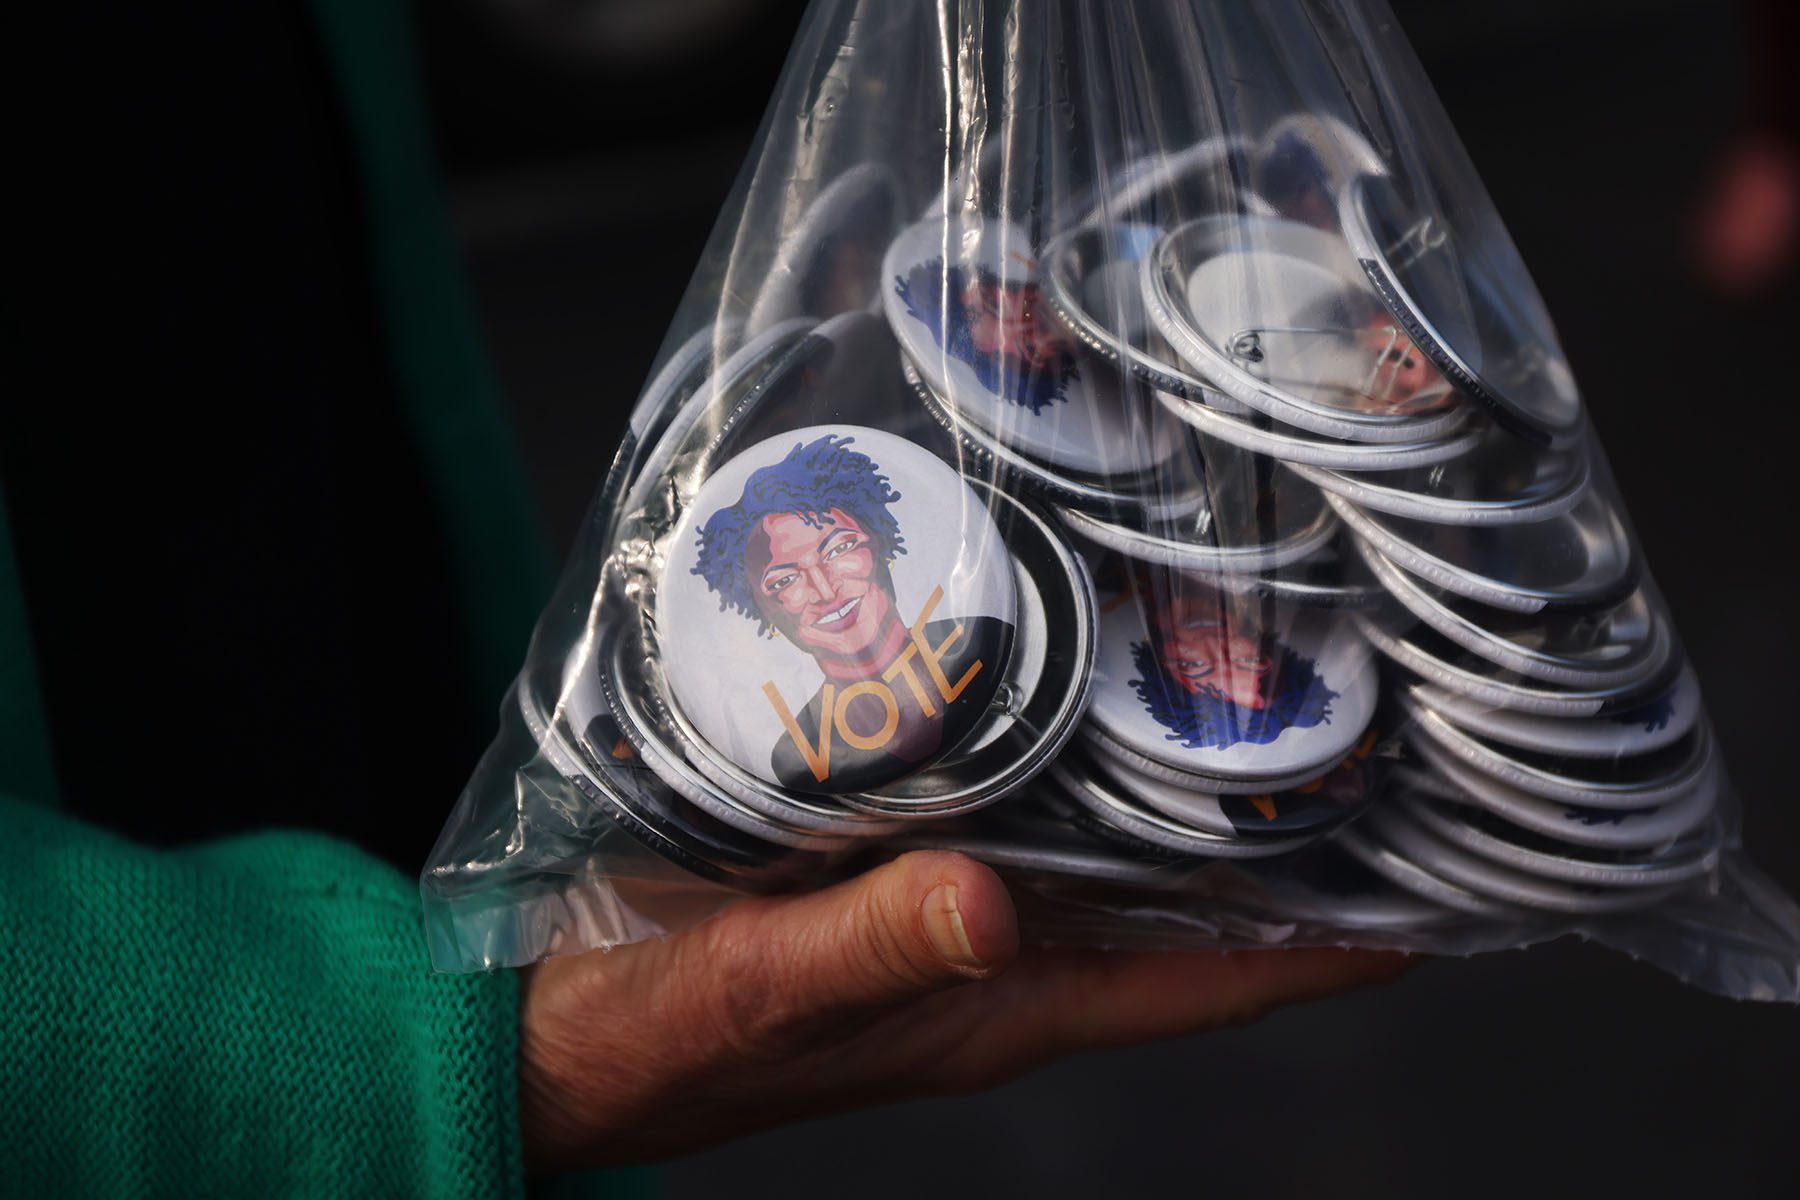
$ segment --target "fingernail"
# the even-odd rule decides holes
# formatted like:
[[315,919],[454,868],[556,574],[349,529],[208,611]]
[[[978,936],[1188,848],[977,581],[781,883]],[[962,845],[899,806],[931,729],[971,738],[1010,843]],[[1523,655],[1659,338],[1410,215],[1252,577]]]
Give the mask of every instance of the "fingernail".
[[958,889],[954,884],[940,883],[926,897],[923,908],[924,923],[929,938],[938,954],[951,966],[978,969],[986,965],[972,947],[958,907]]

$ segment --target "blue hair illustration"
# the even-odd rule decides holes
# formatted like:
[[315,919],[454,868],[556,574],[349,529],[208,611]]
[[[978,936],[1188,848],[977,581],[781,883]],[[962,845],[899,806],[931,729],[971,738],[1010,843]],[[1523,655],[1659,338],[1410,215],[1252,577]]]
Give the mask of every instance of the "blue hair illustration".
[[1330,722],[1330,702],[1340,694],[1324,686],[1313,661],[1276,642],[1273,672],[1278,689],[1267,705],[1259,709],[1242,706],[1209,684],[1192,694],[1160,665],[1149,642],[1133,643],[1133,662],[1139,677],[1128,681],[1151,716],[1170,731],[1165,737],[1188,749],[1225,748],[1244,742],[1268,745],[1289,727],[1311,727]]
[[855,438],[826,435],[806,444],[798,444],[780,461],[750,474],[738,503],[715,511],[698,531],[699,561],[690,573],[701,576],[720,599],[720,612],[734,609],[758,622],[760,634],[770,626],[756,606],[745,557],[766,516],[791,513],[817,529],[827,523],[833,507],[853,515],[875,542],[877,557],[885,569],[905,550],[898,523],[887,506],[901,498],[870,456],[848,448]]
[[[959,300],[967,289],[966,275],[960,266],[946,267],[942,257],[914,266],[906,276],[895,278],[896,291],[912,317],[924,324],[942,350],[970,367],[979,383],[990,392],[1037,414],[1054,402],[1065,400],[1068,382],[1079,375],[1073,353],[1064,350],[1052,363],[1038,366],[1008,355],[986,352],[975,345],[967,311]],[[1022,286],[1006,283],[991,272],[977,268],[977,284],[1003,290]],[[946,313],[941,303],[947,294],[950,302]]]
[[1674,702],[1672,696],[1666,696],[1639,708],[1613,716],[1611,720],[1617,725],[1642,725],[1645,732],[1654,732],[1665,728],[1674,715]]

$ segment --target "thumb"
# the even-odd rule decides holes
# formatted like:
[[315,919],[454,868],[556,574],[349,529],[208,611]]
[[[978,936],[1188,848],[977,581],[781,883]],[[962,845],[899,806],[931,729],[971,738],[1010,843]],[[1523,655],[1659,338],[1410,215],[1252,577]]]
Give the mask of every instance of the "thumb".
[[1017,917],[1009,894],[992,870],[961,854],[915,851],[833,888],[803,896],[742,903],[694,931],[683,992],[706,1008],[715,1033],[736,1050],[781,1057],[828,1039],[838,1027],[858,1024],[873,1009],[888,1008],[962,983],[994,977],[1008,966],[1018,952]]

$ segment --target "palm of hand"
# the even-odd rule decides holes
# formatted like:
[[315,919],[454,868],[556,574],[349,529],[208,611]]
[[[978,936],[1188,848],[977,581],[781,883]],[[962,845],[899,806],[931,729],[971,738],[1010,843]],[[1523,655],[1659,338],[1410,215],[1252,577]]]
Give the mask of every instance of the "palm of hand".
[[528,1160],[537,1170],[655,1160],[778,1123],[874,1103],[970,1091],[997,1084],[1062,1055],[1250,1021],[1277,1006],[1391,978],[1405,968],[1400,955],[1330,949],[1201,953],[1019,950],[1016,916],[1003,884],[986,868],[958,854],[917,852],[834,888],[805,896],[745,901],[679,937],[542,963],[527,976],[521,1031],[521,1116]]

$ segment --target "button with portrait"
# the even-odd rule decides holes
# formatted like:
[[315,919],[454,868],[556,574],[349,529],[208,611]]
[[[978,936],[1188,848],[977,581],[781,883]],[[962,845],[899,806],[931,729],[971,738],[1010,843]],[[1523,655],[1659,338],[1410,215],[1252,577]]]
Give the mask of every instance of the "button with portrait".
[[1315,832],[1342,824],[1361,812],[1375,797],[1380,786],[1383,761],[1373,755],[1379,736],[1372,727],[1344,759],[1322,776],[1286,791],[1245,794],[1213,793],[1173,784],[1112,760],[1099,765],[1104,756],[1095,756],[1096,768],[1133,799],[1171,819],[1219,836],[1256,838]]
[[1310,434],[1356,442],[1409,443],[1439,438],[1465,423],[1464,403],[1441,373],[1416,348],[1361,277],[1341,238],[1300,222],[1253,216],[1205,217],[1170,231],[1143,264],[1145,303],[1150,320],[1176,353],[1232,400]]
[[1132,592],[1103,596],[1099,661],[1089,723],[1098,741],[1141,760],[1140,770],[1243,783],[1291,779],[1295,785],[1326,771],[1350,753],[1373,717],[1378,691],[1373,653],[1348,624],[1333,614],[1244,601],[1189,575],[1150,571],[1135,578]]
[[1700,688],[1691,667],[1684,667],[1675,685],[1667,691],[1625,711],[1585,718],[1556,718],[1483,704],[1459,693],[1421,683],[1410,684],[1407,695],[1460,728],[1501,745],[1576,758],[1615,758],[1649,753],[1673,745],[1694,729],[1702,714]]
[[1609,759],[1577,758],[1503,746],[1463,730],[1406,696],[1399,702],[1409,718],[1409,733],[1420,734],[1472,767],[1531,794],[1568,803],[1610,808],[1638,808],[1663,804],[1692,792],[1711,768],[1714,749],[1708,726],[1702,724],[1670,746],[1644,754]]
[[1400,569],[1450,593],[1496,608],[1530,614],[1549,609],[1592,611],[1616,606],[1635,589],[1643,569],[1619,511],[1599,489],[1588,489],[1570,511],[1530,523],[1460,527],[1372,512],[1329,492],[1326,497],[1346,526]]
[[797,792],[831,794],[869,790],[902,778],[955,750],[986,713],[1007,663],[1016,620],[1012,561],[986,506],[954,470],[911,442],[864,426],[814,426],[767,439],[722,462],[700,488],[671,536],[654,599],[652,625],[674,705],[713,750],[755,778]]
[[1086,478],[1145,479],[1179,446],[1179,429],[1123,382],[1117,368],[1084,353],[1041,294],[1034,248],[1023,227],[996,221],[954,217],[929,219],[903,231],[890,248],[884,264],[884,299],[887,315],[906,354],[930,392],[944,401],[954,416],[1031,459]]
[[[1341,224],[1355,261],[1413,347],[1462,393],[1481,404],[1508,429],[1539,444],[1567,443],[1581,437],[1583,411],[1579,395],[1547,314],[1521,259],[1484,195],[1440,211],[1419,202],[1390,175],[1368,174],[1350,182],[1340,206]],[[1437,190],[1436,197],[1454,196],[1453,191]]]
[[1649,850],[1693,833],[1713,815],[1720,799],[1721,772],[1715,767],[1702,774],[1692,789],[1665,804],[1645,807],[1619,807],[1557,801],[1534,795],[1464,763],[1449,751],[1426,738],[1411,738],[1407,749],[1419,765],[1397,767],[1394,772],[1395,783],[1448,802],[1481,807],[1515,826],[1570,845],[1620,850]]
[[1640,707],[1667,688],[1681,667],[1683,658],[1664,622],[1653,625],[1652,666],[1642,681],[1623,684],[1566,687],[1521,679],[1518,674],[1456,644],[1405,610],[1348,614],[1363,637],[1383,655],[1432,686],[1455,692],[1482,705],[1551,717],[1580,718],[1626,712]]
[[1356,829],[1381,840],[1389,849],[1429,875],[1492,901],[1529,909],[1576,915],[1597,915],[1634,910],[1654,905],[1681,885],[1677,884],[1624,888],[1572,882],[1529,872],[1471,852],[1434,833],[1402,806],[1377,806]]
[[1047,775],[1066,804],[1070,819],[1084,829],[1128,849],[1148,855],[1178,859],[1232,858],[1243,859],[1267,858],[1289,853],[1313,840],[1317,833],[1274,834],[1249,838],[1213,832],[1145,805],[1108,775],[1094,767],[1092,760],[1078,754],[1067,754],[1051,765]]
[[1512,869],[1558,881],[1600,888],[1649,888],[1687,882],[1705,876],[1716,867],[1723,840],[1721,823],[1715,818],[1676,839],[1638,851],[1586,848],[1524,829],[1485,810],[1412,791],[1397,794],[1393,801],[1418,823],[1452,845]]

